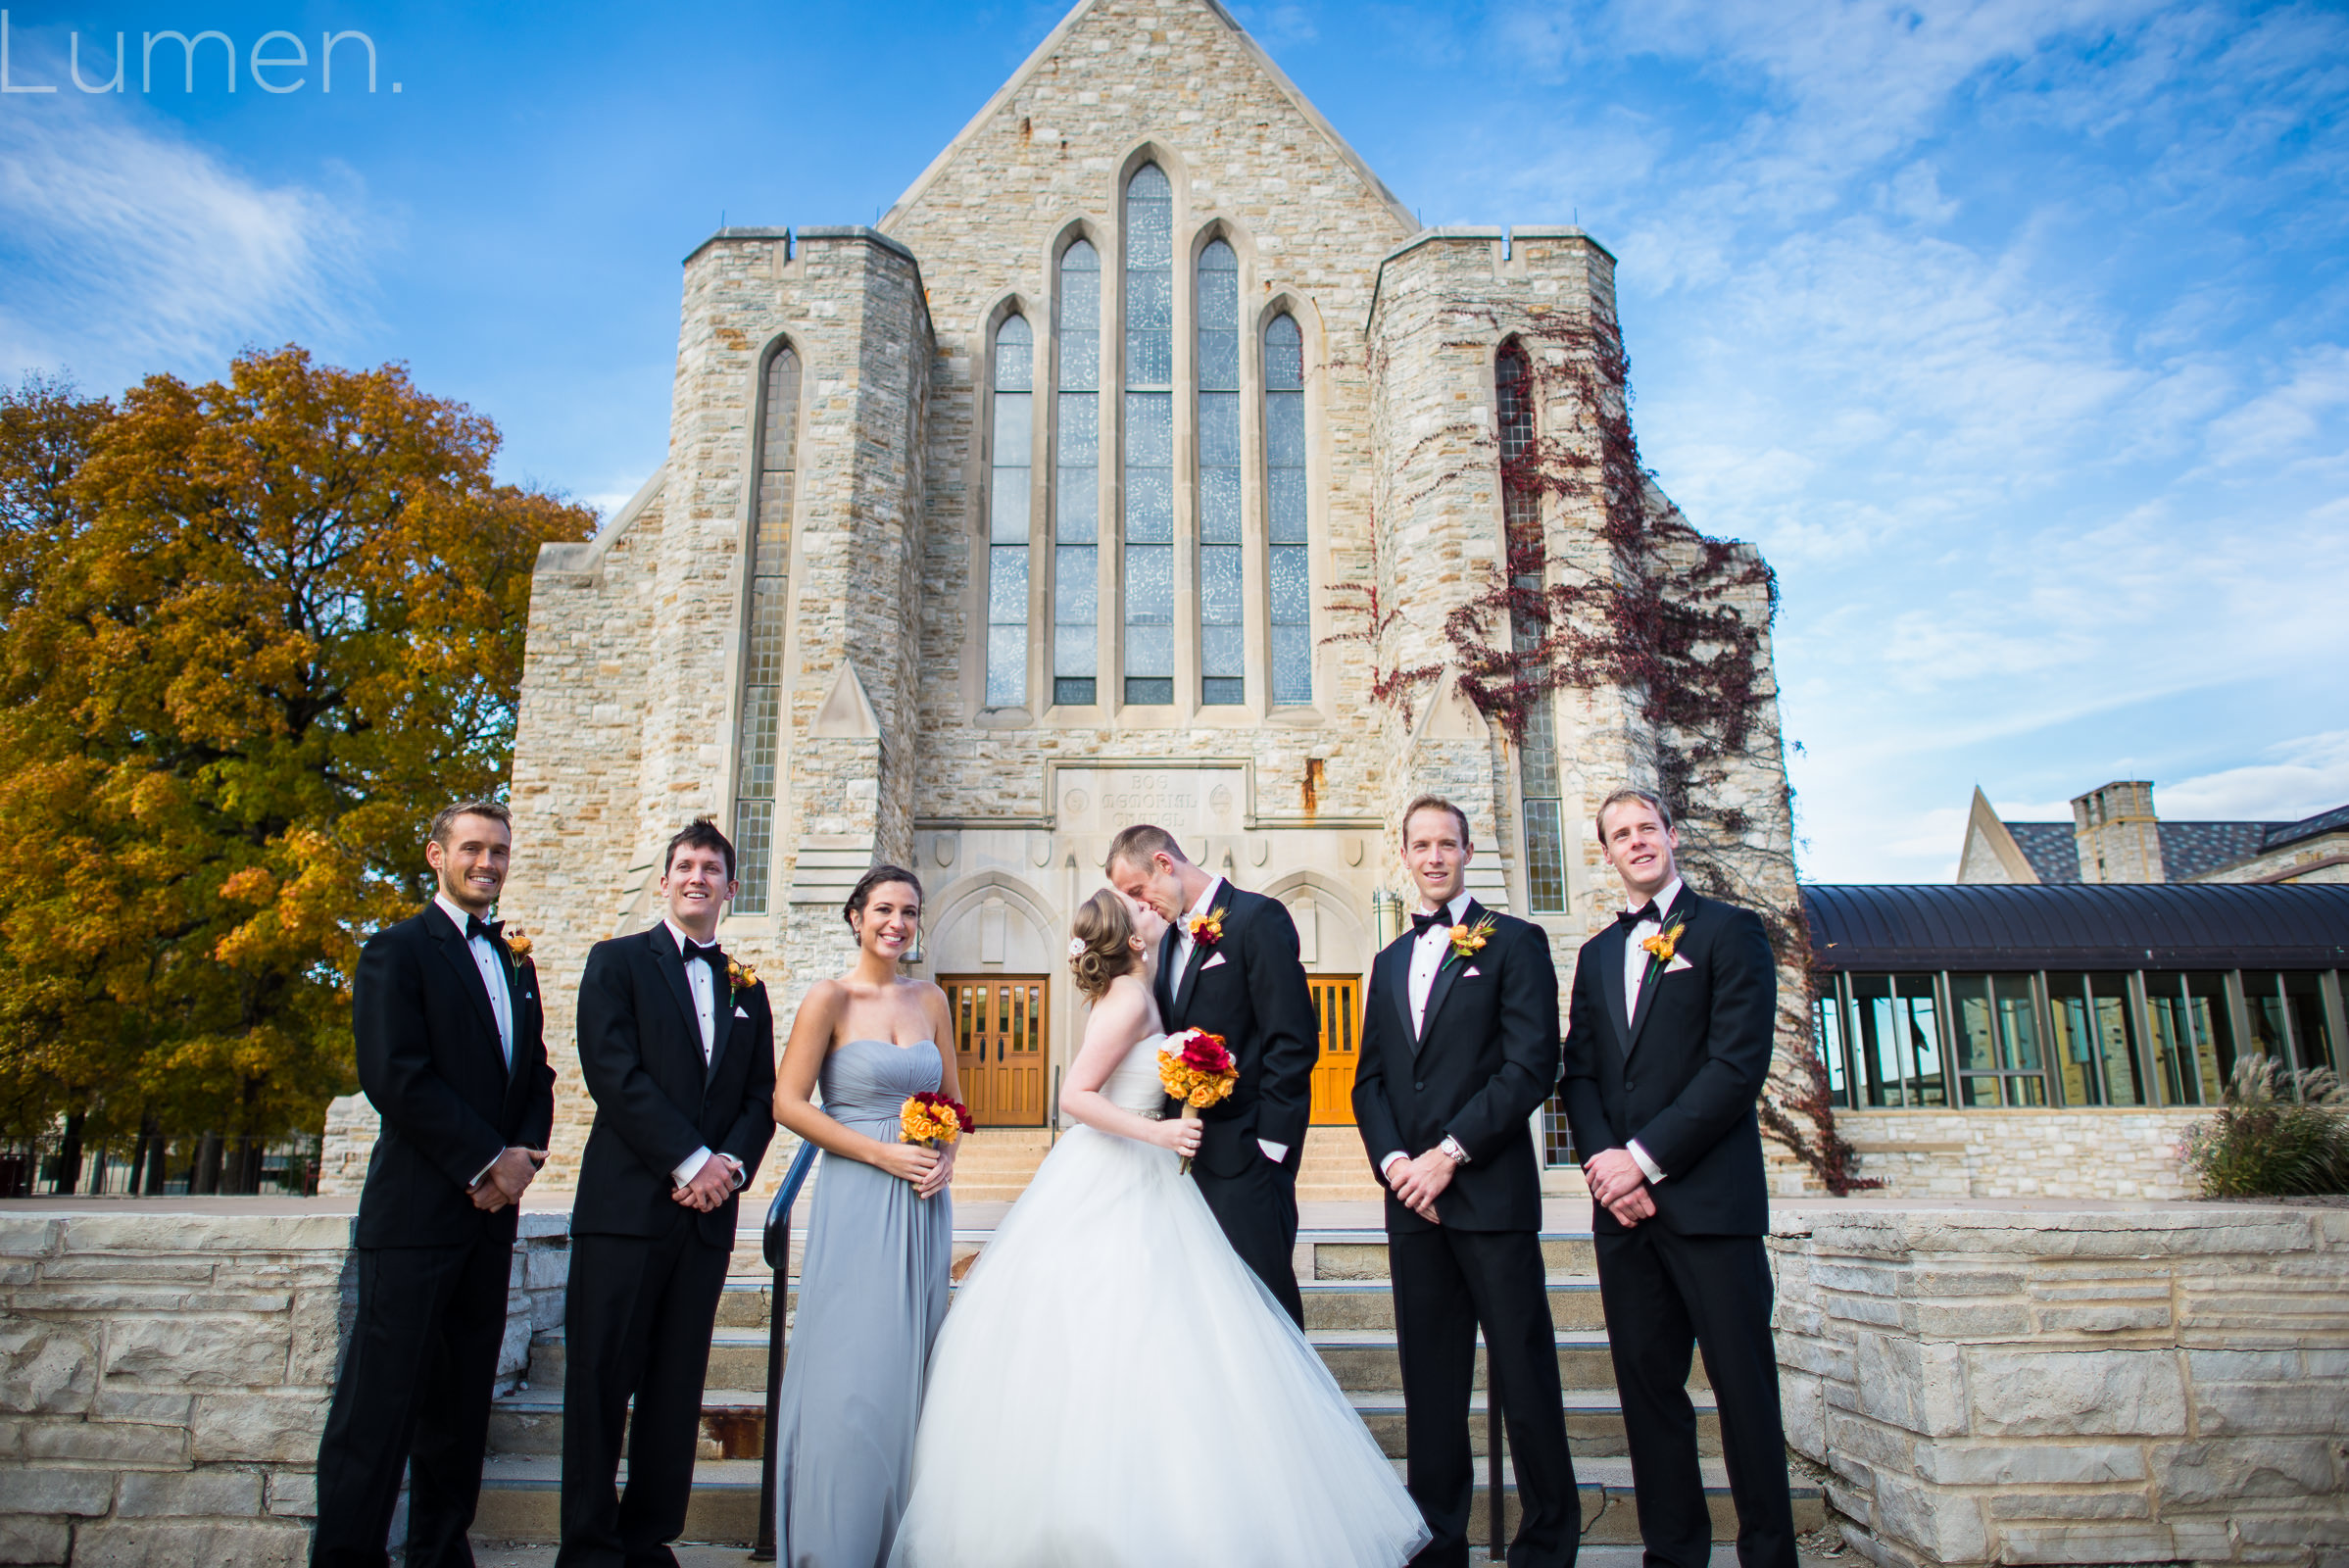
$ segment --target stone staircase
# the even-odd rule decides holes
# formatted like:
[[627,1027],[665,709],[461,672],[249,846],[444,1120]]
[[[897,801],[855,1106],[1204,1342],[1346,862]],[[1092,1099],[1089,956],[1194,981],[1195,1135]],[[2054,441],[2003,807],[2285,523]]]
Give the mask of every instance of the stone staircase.
[[[1590,1239],[1587,1233],[1558,1232],[1542,1238],[1569,1434],[1581,1488],[1587,1543],[1636,1544],[1638,1536],[1622,1419],[1607,1348]],[[685,1539],[746,1545],[756,1538],[772,1281],[759,1273],[730,1277],[714,1328],[695,1489]],[[1321,1230],[1300,1234],[1297,1256],[1309,1338],[1399,1471],[1404,1451],[1403,1408],[1385,1243],[1377,1230]],[[559,1330],[535,1339],[526,1384],[493,1406],[489,1457],[474,1534],[480,1539],[529,1542],[557,1540],[564,1346]],[[1735,1540],[1735,1521],[1721,1465],[1718,1422],[1699,1363],[1690,1383],[1716,1543]],[[1480,1458],[1475,1536],[1481,1543],[1487,1516],[1483,1364],[1480,1352],[1471,1440]],[[1814,1530],[1825,1520],[1819,1490],[1797,1478],[1794,1496],[1797,1528]],[[989,1233],[975,1230],[955,1237],[958,1257],[984,1246]],[[1503,1510],[1514,1529],[1515,1488],[1503,1458]]]
[[[952,1192],[957,1203],[1016,1200],[1052,1148],[1053,1136],[1049,1128],[988,1127],[968,1135],[958,1152]],[[1300,1202],[1378,1200],[1384,1195],[1366,1161],[1358,1132],[1348,1125],[1310,1128],[1296,1194]]]

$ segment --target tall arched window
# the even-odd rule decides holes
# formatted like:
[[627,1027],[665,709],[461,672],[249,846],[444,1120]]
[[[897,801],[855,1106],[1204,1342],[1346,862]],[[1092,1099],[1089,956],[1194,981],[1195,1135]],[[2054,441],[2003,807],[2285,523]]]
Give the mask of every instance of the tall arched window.
[[802,366],[794,350],[785,345],[769,361],[763,386],[763,414],[759,434],[758,480],[753,502],[750,601],[742,697],[734,836],[740,891],[732,906],[737,914],[768,913],[773,852],[780,699],[783,682],[786,590],[795,471],[797,415]]
[[1080,238],[1061,255],[1057,289],[1055,464],[1053,514],[1053,703],[1065,705],[1095,704],[1099,634],[1099,503],[1101,271],[1095,247]]
[[1272,705],[1306,706],[1313,701],[1301,332],[1295,318],[1284,312],[1267,324],[1264,337],[1265,381],[1264,408]]
[[[1494,364],[1502,502],[1511,587],[1539,596],[1545,588],[1545,551],[1540,490],[1533,470],[1539,457],[1534,388],[1529,362],[1522,347],[1514,341],[1503,344]],[[1568,899],[1554,719],[1546,694],[1528,704],[1520,755],[1520,781],[1524,811],[1529,906],[1536,913],[1564,912]],[[1547,629],[1542,619],[1533,616],[1511,615],[1513,651],[1522,656],[1539,648]]]
[[1231,245],[1218,238],[1203,249],[1199,260],[1197,290],[1198,456],[1197,470],[1199,617],[1200,700],[1203,706],[1240,705],[1245,701],[1238,326],[1238,263]]
[[1146,165],[1129,179],[1125,197],[1125,325],[1123,453],[1123,701],[1129,705],[1165,705],[1173,703],[1173,592],[1172,191],[1165,174],[1154,165]]
[[997,329],[995,350],[989,518],[986,707],[1020,708],[1026,703],[1032,429],[1033,333],[1023,317],[1012,314]]

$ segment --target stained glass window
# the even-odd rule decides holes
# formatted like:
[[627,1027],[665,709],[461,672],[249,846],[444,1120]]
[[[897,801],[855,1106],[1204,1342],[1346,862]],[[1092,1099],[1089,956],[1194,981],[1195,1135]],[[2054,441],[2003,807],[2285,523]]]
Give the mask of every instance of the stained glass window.
[[1129,179],[1125,201],[1125,374],[1122,491],[1124,504],[1124,703],[1131,705],[1164,705],[1173,703],[1173,596],[1172,191],[1165,174],[1154,165],[1146,165]]
[[1033,413],[1033,333],[1023,317],[1012,315],[1001,324],[996,336],[989,511],[986,707],[1018,708],[1025,706],[1027,682],[1030,518]]
[[1241,705],[1245,700],[1238,319],[1238,262],[1232,247],[1218,238],[1202,250],[1198,266],[1198,528],[1201,703],[1205,706]]
[[795,352],[786,345],[770,359],[764,379],[752,526],[749,630],[738,749],[738,772],[734,834],[740,891],[732,908],[739,914],[765,914],[769,908],[768,887],[772,872],[788,562],[794,486],[797,415],[803,369]]
[[1268,323],[1264,336],[1265,375],[1264,406],[1271,686],[1270,701],[1275,706],[1305,706],[1313,701],[1301,330],[1293,317],[1282,313]]
[[1092,244],[1079,239],[1064,251],[1059,265],[1053,543],[1053,703],[1081,706],[1097,702],[1099,620],[1099,504],[1101,348],[1101,270],[1099,257]]

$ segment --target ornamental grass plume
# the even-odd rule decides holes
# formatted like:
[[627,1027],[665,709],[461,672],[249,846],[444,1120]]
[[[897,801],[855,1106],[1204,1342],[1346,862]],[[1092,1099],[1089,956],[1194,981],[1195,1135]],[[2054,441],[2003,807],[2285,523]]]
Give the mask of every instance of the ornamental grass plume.
[[2329,1069],[2286,1070],[2266,1054],[2239,1057],[2216,1114],[2189,1126],[2183,1140],[2184,1162],[2200,1176],[2205,1197],[2283,1197],[2349,1193],[2349,1088]]

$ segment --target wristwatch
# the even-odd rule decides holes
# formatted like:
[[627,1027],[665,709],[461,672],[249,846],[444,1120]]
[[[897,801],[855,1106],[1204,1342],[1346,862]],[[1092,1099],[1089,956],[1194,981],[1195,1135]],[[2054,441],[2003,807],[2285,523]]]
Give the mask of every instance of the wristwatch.
[[1465,1151],[1452,1136],[1446,1135],[1438,1146],[1439,1150],[1454,1161],[1456,1165],[1464,1165],[1470,1162]]

